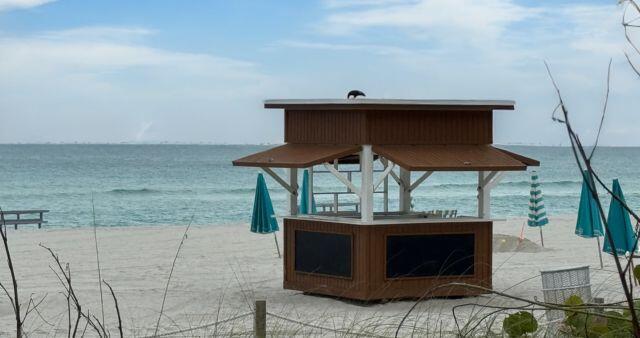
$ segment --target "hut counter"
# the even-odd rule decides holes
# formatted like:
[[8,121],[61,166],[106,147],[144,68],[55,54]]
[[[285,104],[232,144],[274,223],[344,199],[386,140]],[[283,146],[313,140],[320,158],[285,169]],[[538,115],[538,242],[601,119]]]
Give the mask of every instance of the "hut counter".
[[478,294],[467,289],[446,287],[436,288],[451,282],[464,282],[491,288],[492,221],[477,218],[461,219],[388,219],[369,222],[321,217],[285,217],[284,222],[284,288],[361,300],[371,300],[422,297],[426,290],[433,290],[433,295],[438,296]]

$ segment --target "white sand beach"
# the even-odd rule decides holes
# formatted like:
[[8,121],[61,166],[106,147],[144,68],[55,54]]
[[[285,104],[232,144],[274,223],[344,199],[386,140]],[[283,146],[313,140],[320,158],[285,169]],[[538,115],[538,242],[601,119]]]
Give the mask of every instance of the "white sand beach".
[[[252,324],[251,315],[216,328],[194,329],[196,327],[249,312],[254,299],[266,299],[270,313],[318,326],[367,332],[374,330],[381,335],[392,334],[401,317],[415,303],[411,301],[364,304],[305,294],[282,289],[282,262],[277,256],[272,236],[251,234],[247,225],[228,226],[192,226],[177,261],[170,284],[160,328],[160,333],[192,329],[176,336],[204,336],[222,332],[246,333]],[[25,325],[30,336],[66,334],[67,310],[62,286],[50,268],[54,263],[47,251],[37,244],[42,243],[58,253],[62,261],[70,264],[74,286],[84,307],[99,318],[101,313],[95,252],[92,228],[50,228],[36,229],[24,227],[18,230],[9,229],[10,246],[17,272],[21,300],[24,304],[32,294],[35,299],[46,296],[37,313],[32,312]],[[153,332],[161,306],[163,293],[174,256],[184,231],[185,226],[150,226],[146,227],[101,227],[97,229],[103,279],[112,285],[117,295],[126,336],[144,336]],[[595,240],[577,237],[573,234],[574,222],[573,217],[556,217],[544,228],[545,249],[539,247],[538,229],[525,228],[525,237],[532,242],[518,249],[504,235],[519,236],[523,219],[496,221],[494,226],[493,289],[521,297],[542,299],[540,270],[585,265],[591,265],[592,293],[608,301],[623,300],[612,257],[604,254],[605,268],[600,270]],[[495,304],[507,301],[487,295],[479,297],[428,300],[421,303],[406,323],[411,326],[431,326],[431,330],[450,330],[455,326],[451,309],[457,305],[472,303],[484,304],[491,300]],[[6,297],[0,297],[0,336],[11,335],[13,331],[13,313]],[[318,329],[298,326],[270,316],[267,323],[271,327],[298,327],[291,334],[331,334]],[[113,333],[116,329],[116,318],[112,300],[105,286],[103,290],[106,322]],[[5,285],[11,285],[5,260],[0,264],[0,278]],[[479,308],[467,307],[457,310],[466,315]]]

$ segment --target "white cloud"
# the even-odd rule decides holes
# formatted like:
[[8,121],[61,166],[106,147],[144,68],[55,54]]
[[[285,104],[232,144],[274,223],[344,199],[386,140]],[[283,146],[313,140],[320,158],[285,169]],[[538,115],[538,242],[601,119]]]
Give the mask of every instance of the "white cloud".
[[451,33],[457,33],[465,39],[477,40],[488,38],[496,38],[511,24],[531,17],[537,14],[537,9],[517,5],[511,1],[495,0],[477,0],[473,1],[457,0],[421,0],[419,1],[405,1],[401,3],[397,1],[385,1],[368,6],[362,6],[356,9],[338,7],[336,11],[328,15],[325,20],[320,26],[321,31],[332,34],[350,34],[372,28],[393,28],[403,30],[415,36],[431,39],[440,40],[447,38]]
[[[382,6],[386,5],[395,4],[407,3],[407,0],[324,0],[323,3],[325,7],[330,8],[344,8],[348,7],[371,6]],[[418,0],[414,0],[413,2],[420,1]]]
[[23,9],[35,7],[43,5],[57,0],[0,0],[0,11],[4,11],[16,9]]
[[[27,37],[0,38],[0,99],[1,109],[0,142],[33,141],[161,141],[168,140],[179,141],[256,142],[260,140],[252,130],[269,124],[267,117],[260,109],[260,102],[273,84],[272,79],[264,75],[254,63],[203,53],[188,53],[151,47],[143,39],[153,31],[138,28],[116,27],[87,27],[63,31],[42,33]],[[245,128],[247,134],[237,135],[235,130]],[[279,128],[272,128],[277,135]]]
[[336,51],[358,51],[372,53],[380,55],[401,55],[414,53],[414,51],[404,48],[386,45],[366,44],[354,44],[334,43],[314,42],[291,40],[285,40],[276,44],[277,46],[297,48]]

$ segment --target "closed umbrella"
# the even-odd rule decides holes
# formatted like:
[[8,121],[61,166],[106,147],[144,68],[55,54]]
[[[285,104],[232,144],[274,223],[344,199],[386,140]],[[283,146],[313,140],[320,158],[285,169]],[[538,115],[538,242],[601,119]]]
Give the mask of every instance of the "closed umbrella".
[[299,212],[303,214],[317,213],[315,198],[312,197],[312,205],[309,209],[309,198],[308,196],[310,188],[309,185],[309,171],[305,169],[303,173],[303,179],[301,191],[301,196]]
[[[624,255],[628,252],[632,255],[636,250],[636,236],[631,223],[629,214],[619,201],[612,197],[607,218],[607,225],[612,240],[615,245],[616,251],[614,252],[606,235],[604,240],[603,251],[611,254]],[[618,179],[614,179],[612,191],[614,195],[618,197],[621,201],[625,201]]]
[[541,244],[544,248],[544,243],[542,231],[542,226],[548,224],[548,219],[546,214],[542,192],[538,179],[538,175],[536,171],[532,171],[531,180],[531,186],[529,204],[528,222],[528,226],[533,227],[538,227],[540,231]]
[[603,268],[603,264],[599,237],[604,235],[597,202],[589,188],[590,187],[597,193],[595,185],[587,171],[584,171],[583,176],[583,181],[577,220],[575,231],[576,235],[587,238],[596,238],[601,268]]
[[275,232],[279,230],[272,203],[263,174],[259,173],[257,178],[257,182],[251,224],[251,232],[263,234],[273,233],[276,246],[279,258],[281,256],[279,246]]

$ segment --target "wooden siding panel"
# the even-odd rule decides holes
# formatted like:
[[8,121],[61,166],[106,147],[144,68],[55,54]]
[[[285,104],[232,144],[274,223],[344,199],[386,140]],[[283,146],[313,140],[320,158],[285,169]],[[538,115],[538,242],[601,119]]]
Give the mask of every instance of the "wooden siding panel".
[[358,111],[351,112],[329,111],[291,111],[287,110],[285,113],[285,142],[290,143],[308,143],[331,144],[365,144],[366,140],[366,126],[365,113]]
[[363,144],[492,144],[492,111],[397,111],[393,112],[385,111],[299,111],[285,110],[285,142],[290,143]]
[[467,111],[461,112],[451,111],[418,112],[406,111],[400,112],[368,112],[368,129],[369,138],[372,144],[492,144],[492,115],[490,111]]

